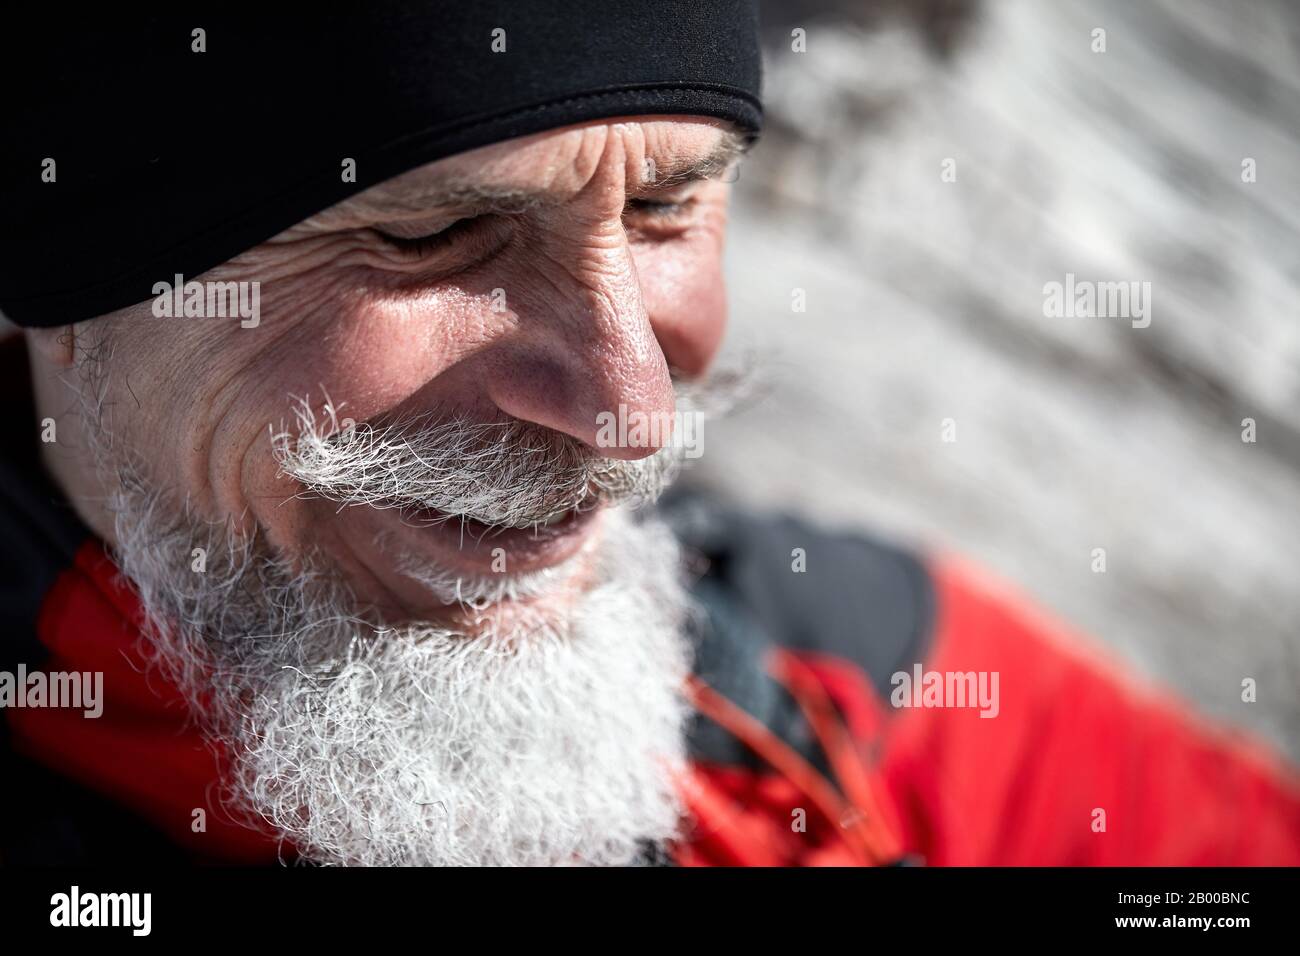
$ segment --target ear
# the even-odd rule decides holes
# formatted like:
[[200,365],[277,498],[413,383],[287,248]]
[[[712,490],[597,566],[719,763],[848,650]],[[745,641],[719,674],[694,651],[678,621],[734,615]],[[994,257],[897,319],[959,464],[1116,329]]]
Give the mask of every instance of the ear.
[[44,361],[57,368],[63,369],[70,368],[73,364],[75,352],[75,326],[67,325],[53,328],[37,328],[24,330],[28,344],[33,354],[41,357]]

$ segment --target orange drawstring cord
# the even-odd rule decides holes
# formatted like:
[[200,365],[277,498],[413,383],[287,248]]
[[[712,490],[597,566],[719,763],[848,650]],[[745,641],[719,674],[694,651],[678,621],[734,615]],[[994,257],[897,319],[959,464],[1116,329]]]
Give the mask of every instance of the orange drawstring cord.
[[829,781],[792,748],[769,731],[766,726],[694,675],[688,678],[687,694],[696,709],[731,733],[804,794],[824,817],[834,824],[860,864],[875,865],[896,859],[897,842],[883,829],[884,821],[875,811],[866,769],[858,759],[852,742],[815,676],[789,655],[784,654],[773,660],[774,677],[789,689],[813,727],[837,774],[842,776],[851,800],[846,800]]
[[694,771],[683,788],[690,813],[696,821],[709,827],[696,835],[695,841],[706,843],[712,856],[721,856],[724,865],[747,867],[773,867],[782,865],[784,857],[770,822],[747,817],[724,790],[702,773]]
[[808,665],[793,654],[783,649],[778,649],[769,661],[769,669],[773,676],[789,690],[812,727],[852,808],[850,812],[853,824],[861,824],[861,832],[876,860],[897,860],[901,854],[901,847],[889,828],[876,802],[871,782],[871,775],[852,736],[822,684]]

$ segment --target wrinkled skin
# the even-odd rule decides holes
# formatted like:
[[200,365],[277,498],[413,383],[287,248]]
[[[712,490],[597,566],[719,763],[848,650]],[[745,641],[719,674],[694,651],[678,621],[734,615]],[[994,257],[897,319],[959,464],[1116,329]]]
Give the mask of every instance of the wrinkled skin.
[[[142,454],[153,482],[171,489],[201,517],[261,529],[273,547],[290,557],[316,548],[341,570],[360,599],[391,620],[452,614],[394,569],[392,556],[376,542],[397,520],[395,514],[298,497],[295,482],[278,473],[267,428],[292,420],[290,398],[305,395],[317,409],[328,398],[355,422],[449,408],[483,421],[512,417],[557,430],[594,446],[598,412],[617,409],[670,415],[674,401],[670,372],[690,378],[706,371],[723,334],[725,305],[720,266],[729,187],[716,177],[676,184],[677,174],[734,144],[734,136],[713,120],[670,117],[598,122],[501,143],[427,165],[353,197],[206,274],[186,279],[261,281],[261,322],[255,329],[226,318],[155,319],[147,302],[76,327],[29,332],[39,413],[58,419],[59,442],[46,447],[47,465],[92,529],[112,542],[112,524],[78,430],[88,426],[66,389],[80,386],[78,346],[106,328],[112,337],[106,420],[118,445]],[[537,200],[475,217],[475,208],[437,205],[432,198],[451,184],[525,192]],[[454,230],[420,250],[389,240],[430,235],[459,220]],[[602,454],[632,458],[651,454],[653,447],[600,449]],[[425,555],[430,562],[450,561],[444,542]],[[598,519],[573,532],[574,538],[600,534]],[[642,182],[646,159],[653,161],[657,185]],[[493,310],[494,289],[504,290],[504,310]],[[568,587],[581,588],[580,569]]]

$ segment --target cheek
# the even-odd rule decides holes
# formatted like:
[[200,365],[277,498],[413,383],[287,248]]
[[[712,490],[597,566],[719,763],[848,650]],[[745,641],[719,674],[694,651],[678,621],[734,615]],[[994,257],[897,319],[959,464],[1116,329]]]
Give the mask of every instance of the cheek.
[[471,294],[456,288],[435,289],[417,294],[395,294],[377,289],[373,274],[331,267],[276,281],[274,289],[264,289],[262,322],[254,329],[212,327],[202,342],[187,342],[186,354],[212,357],[192,363],[186,379],[190,400],[177,404],[173,414],[182,417],[174,432],[187,438],[179,447],[186,490],[197,500],[210,502],[216,515],[241,514],[247,507],[282,547],[294,535],[289,526],[299,508],[284,499],[293,490],[279,473],[271,449],[270,428],[293,427],[295,402],[305,398],[318,417],[327,400],[336,407],[338,418],[362,421],[397,408],[423,390],[480,337],[484,310]]
[[726,298],[723,280],[720,236],[710,231],[659,246],[638,250],[636,261],[643,301],[656,336],[670,366],[693,378],[705,372],[718,351],[725,330],[726,316]]
[[368,269],[332,269],[288,279],[275,293],[275,309],[265,310],[262,325],[268,334],[247,359],[239,402],[265,426],[268,411],[287,411],[290,398],[308,398],[317,409],[328,397],[342,413],[359,421],[396,408],[469,353],[491,334],[494,315],[483,303],[487,292],[448,283],[424,289],[380,276]]

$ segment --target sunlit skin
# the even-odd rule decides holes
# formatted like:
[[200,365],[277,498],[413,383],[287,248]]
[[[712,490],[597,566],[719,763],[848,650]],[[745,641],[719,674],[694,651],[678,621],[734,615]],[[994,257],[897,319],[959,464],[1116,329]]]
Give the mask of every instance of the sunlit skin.
[[[484,550],[471,541],[449,555],[445,535],[414,533],[391,513],[297,497],[295,482],[277,474],[268,426],[291,422],[290,398],[306,395],[318,409],[328,396],[344,416],[360,421],[451,407],[475,419],[517,418],[565,433],[595,447],[598,413],[620,408],[649,415],[672,414],[674,403],[671,375],[702,375],[718,350],[726,319],[721,263],[729,187],[717,177],[738,143],[722,124],[701,118],[667,117],[602,121],[501,143],[424,166],[353,197],[202,276],[187,279],[261,282],[261,321],[257,328],[241,328],[238,318],[154,318],[148,301],[95,321],[110,323],[115,345],[109,365],[109,422],[117,441],[145,456],[153,481],[175,490],[204,518],[260,528],[278,551],[291,557],[316,548],[342,570],[359,598],[386,620],[445,617],[450,613],[394,568],[392,555],[375,541],[383,531],[403,536],[429,560],[486,569]],[[77,431],[84,426],[66,392],[84,327],[28,331],[40,416],[57,419],[59,442],[45,446],[46,464],[92,530],[112,542],[112,527]],[[601,527],[598,519],[575,530],[565,548],[520,558],[541,567],[575,551]],[[601,454],[633,458],[653,452],[648,448],[599,448]],[[476,195],[504,193],[491,207],[471,205]],[[654,182],[645,182],[646,159],[653,163]],[[581,588],[580,568],[567,587]]]

